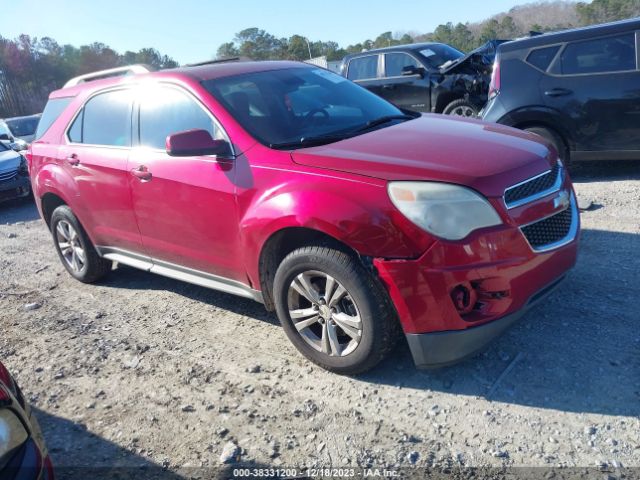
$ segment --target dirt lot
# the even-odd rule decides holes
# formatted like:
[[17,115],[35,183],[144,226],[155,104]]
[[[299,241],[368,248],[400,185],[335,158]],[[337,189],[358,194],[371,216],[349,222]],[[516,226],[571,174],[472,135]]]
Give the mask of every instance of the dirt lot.
[[[358,378],[341,377],[323,371],[304,360],[288,342],[276,319],[256,303],[120,266],[98,285],[82,285],[66,274],[55,253],[49,234],[30,202],[0,204],[0,357],[16,377],[35,407],[56,466],[143,466],[176,472],[193,467],[217,466],[228,441],[238,444],[242,462],[278,466],[322,465],[326,466],[411,465],[443,467],[500,465],[640,467],[640,337],[638,304],[640,264],[640,163],[598,163],[580,169],[574,176],[580,198],[595,204],[582,214],[583,228],[580,262],[554,296],[533,311],[483,354],[451,368],[427,372],[415,370],[405,344],[375,371]],[[24,309],[33,302],[41,308]]]

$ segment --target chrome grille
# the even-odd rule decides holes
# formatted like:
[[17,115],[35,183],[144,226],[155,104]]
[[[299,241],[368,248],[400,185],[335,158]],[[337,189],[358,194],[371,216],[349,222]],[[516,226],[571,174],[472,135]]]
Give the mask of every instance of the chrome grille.
[[563,176],[563,171],[562,164],[558,161],[554,167],[550,170],[511,187],[505,190],[504,198],[505,204],[508,209],[514,208],[543,197],[559,190],[562,184]]
[[17,169],[9,171],[1,172],[0,173],[0,182],[4,182],[12,180],[17,176],[18,171]]

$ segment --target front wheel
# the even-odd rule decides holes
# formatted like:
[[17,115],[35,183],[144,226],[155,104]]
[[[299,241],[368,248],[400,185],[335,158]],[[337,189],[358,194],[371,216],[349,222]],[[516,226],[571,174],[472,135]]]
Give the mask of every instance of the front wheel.
[[353,375],[369,370],[381,361],[394,347],[398,337],[399,325],[393,308],[384,289],[356,257],[330,247],[320,246],[310,246],[295,250],[282,261],[276,273],[274,283],[274,297],[278,317],[289,339],[300,352],[311,361],[326,369],[337,373]]

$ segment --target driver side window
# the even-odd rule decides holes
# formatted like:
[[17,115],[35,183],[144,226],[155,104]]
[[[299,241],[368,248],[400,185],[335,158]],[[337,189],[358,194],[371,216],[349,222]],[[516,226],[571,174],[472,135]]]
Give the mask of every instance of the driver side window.
[[214,139],[224,139],[223,133],[215,124],[212,119],[196,101],[185,93],[175,88],[161,87],[145,91],[140,102],[139,115],[140,146],[156,149],[165,150],[166,136],[183,131],[195,129],[202,129],[208,131]]

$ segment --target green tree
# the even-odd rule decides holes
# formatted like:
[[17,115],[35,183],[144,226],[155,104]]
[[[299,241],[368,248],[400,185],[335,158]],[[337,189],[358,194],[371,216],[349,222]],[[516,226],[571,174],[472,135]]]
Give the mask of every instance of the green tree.
[[237,57],[239,54],[239,50],[233,42],[226,42],[221,45],[218,49],[216,54],[216,58],[221,59],[226,58]]
[[625,19],[640,16],[640,2],[637,0],[594,0],[590,3],[580,2],[576,5],[576,10],[582,24],[587,25]]
[[516,37],[519,35],[517,26],[512,16],[508,15],[504,17],[500,23],[499,32],[500,37],[504,39],[511,39]]
[[498,38],[500,29],[500,23],[495,19],[491,19],[484,24],[480,32],[479,39],[479,43],[484,43],[490,40]]

